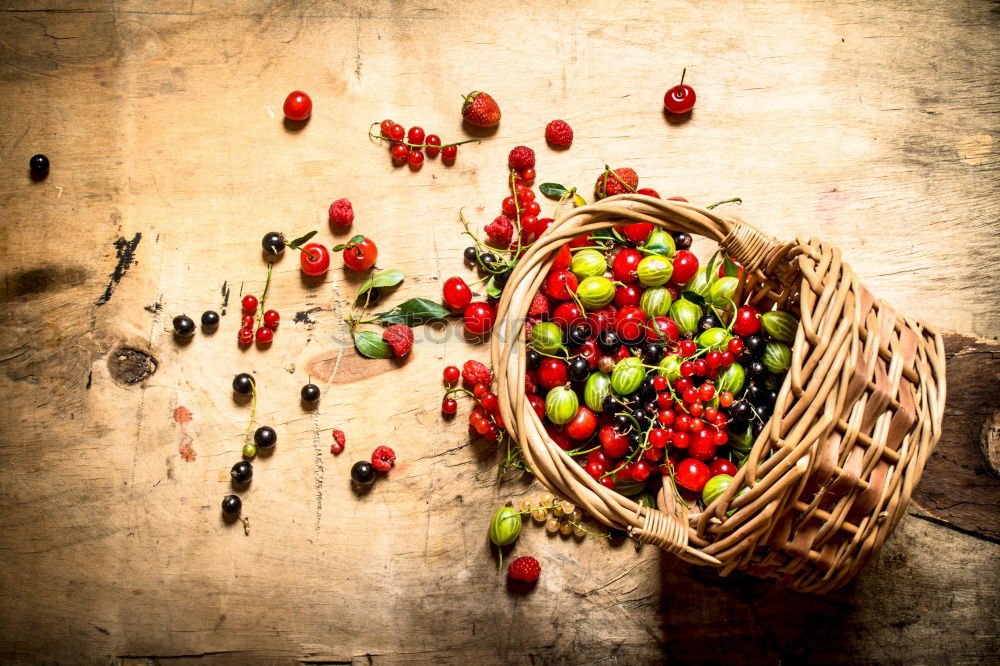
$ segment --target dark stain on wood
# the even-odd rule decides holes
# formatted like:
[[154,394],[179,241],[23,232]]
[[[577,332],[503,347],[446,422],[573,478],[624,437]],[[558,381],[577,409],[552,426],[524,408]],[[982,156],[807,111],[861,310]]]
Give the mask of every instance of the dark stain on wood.
[[127,386],[136,384],[141,382],[156,372],[159,363],[152,355],[131,347],[121,347],[112,351],[108,358],[108,366],[112,379],[120,385]]
[[293,318],[293,323],[304,323],[308,325],[315,324],[315,320],[310,315],[323,309],[318,306],[302,311],[296,312]]
[[11,300],[22,297],[33,298],[53,289],[62,290],[81,284],[85,281],[88,275],[87,271],[81,266],[73,266],[63,267],[48,265],[43,267],[21,271],[14,274],[5,280],[4,294],[6,299]]
[[125,274],[135,261],[135,251],[142,237],[141,232],[137,232],[131,240],[127,240],[123,237],[119,237],[114,243],[117,257],[117,263],[109,277],[109,281],[103,294],[98,298],[96,305],[101,306],[107,303],[110,299],[116,286],[120,283]]
[[229,302],[230,292],[227,281],[224,282],[221,288],[221,292],[222,300],[220,308],[220,316],[225,316],[227,307]]

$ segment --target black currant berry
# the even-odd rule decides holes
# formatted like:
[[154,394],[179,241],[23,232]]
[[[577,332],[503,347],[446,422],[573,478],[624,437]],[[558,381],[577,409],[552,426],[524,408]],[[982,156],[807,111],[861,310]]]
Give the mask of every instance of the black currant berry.
[[479,255],[478,259],[480,266],[490,272],[498,270],[497,261],[498,263],[497,257],[493,254],[489,252],[486,252]]
[[656,364],[661,360],[664,350],[660,345],[654,342],[649,342],[643,346],[642,353],[643,359],[649,364]]
[[627,436],[629,448],[633,448],[639,446],[640,441],[638,432],[632,432]]
[[264,449],[273,447],[276,444],[277,438],[276,432],[270,426],[261,426],[254,432],[254,441],[257,446]]
[[748,355],[751,358],[759,358],[763,355],[766,345],[765,339],[760,334],[754,334],[744,338],[744,353]]
[[29,159],[29,166],[32,176],[37,179],[43,178],[49,173],[50,165],[48,158],[42,154],[36,154]]
[[233,465],[231,469],[231,476],[234,482],[240,484],[248,482],[252,477],[253,472],[252,465],[247,461],[240,461]]
[[738,401],[733,403],[729,409],[729,414],[734,420],[746,422],[749,421],[752,416],[752,408],[746,401]]
[[586,324],[578,324],[570,327],[566,332],[566,341],[569,346],[574,347],[578,347],[584,344],[590,336],[590,327]]
[[185,315],[178,315],[172,320],[175,334],[180,337],[185,338],[191,337],[195,331],[195,324],[193,320]]
[[321,393],[319,387],[314,384],[310,383],[303,386],[300,392],[301,398],[304,402],[313,403],[319,400]]
[[471,246],[464,249],[463,255],[466,262],[471,263],[475,263],[477,258],[477,252],[475,247]]
[[574,382],[581,382],[586,381],[590,373],[590,364],[586,359],[580,356],[576,356],[569,364],[567,373],[570,380]]
[[616,414],[613,420],[614,422],[614,428],[619,432],[624,432],[630,428],[632,424],[630,419],[627,415],[623,414]]
[[542,361],[543,358],[542,355],[533,349],[529,349],[527,353],[526,360],[526,365],[528,369],[537,369]]
[[691,247],[693,240],[689,234],[682,232],[673,233],[675,244],[677,250],[687,250]]
[[210,310],[211,311],[205,311],[201,316],[201,322],[203,327],[211,329],[217,328],[220,322],[220,317],[218,313]]
[[765,376],[767,371],[765,365],[759,360],[751,360],[746,366],[746,371],[749,378],[761,378]]
[[221,505],[223,513],[229,515],[235,515],[239,513],[242,507],[242,501],[237,495],[227,495],[222,501],[222,505]]
[[240,395],[248,395],[253,391],[254,379],[250,374],[244,373],[240,373],[234,377],[232,385],[234,392]]
[[494,283],[498,288],[503,289],[506,285],[508,281],[513,270],[513,268],[509,268],[501,273],[494,274]]
[[768,394],[767,391],[757,384],[752,383],[747,386],[745,394],[745,399],[749,401],[755,407],[766,402],[768,398]]
[[760,422],[756,422],[753,426],[752,433],[754,438],[758,437],[764,429],[764,423]]
[[615,408],[616,402],[614,396],[609,393],[602,398],[602,407],[604,412],[610,412]]
[[773,409],[773,404],[766,402],[756,406],[757,413],[761,420],[766,422],[770,417],[772,413]]
[[612,355],[621,347],[621,343],[615,331],[609,329],[607,330],[601,331],[597,338],[597,344],[599,349],[606,355]]
[[370,462],[364,461],[358,461],[352,466],[351,473],[351,477],[354,482],[365,487],[375,482],[376,472],[374,467]]
[[720,320],[713,314],[706,314],[699,319],[697,326],[699,331],[705,331],[714,328],[722,327]]
[[278,232],[273,231],[267,233],[262,240],[262,248],[269,253],[276,255],[279,255],[283,253],[285,249],[285,240],[284,235]]

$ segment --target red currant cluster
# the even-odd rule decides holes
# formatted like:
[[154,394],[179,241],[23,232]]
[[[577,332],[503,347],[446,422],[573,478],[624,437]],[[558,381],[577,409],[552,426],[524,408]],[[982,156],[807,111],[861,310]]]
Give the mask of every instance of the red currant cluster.
[[[442,402],[442,413],[449,416],[454,415],[457,410],[457,402],[453,395],[469,395],[477,404],[470,414],[469,421],[470,435],[481,436],[492,442],[498,442],[504,432],[502,417],[499,411],[498,396],[490,390],[494,379],[493,373],[486,365],[474,360],[467,360],[461,371],[455,366],[447,366],[443,372],[444,383],[449,387]],[[460,378],[464,386],[457,386]]]
[[242,313],[242,324],[237,337],[238,343],[242,346],[249,346],[255,339],[258,347],[267,347],[272,341],[280,320],[280,316],[278,312],[272,309],[264,311],[263,306],[269,288],[273,264],[269,263],[264,292],[259,302],[255,295],[247,294],[241,299]]
[[[409,130],[389,119],[385,119],[380,123],[373,123],[369,129],[369,137],[389,142],[392,161],[397,166],[408,164],[413,171],[421,169],[426,156],[434,159],[440,152],[442,161],[448,165],[453,164],[457,157],[458,146],[467,143],[480,141],[475,139],[443,144],[440,136],[433,134],[426,134],[423,128],[419,126],[410,127]],[[374,127],[379,127],[379,133],[373,133]]]

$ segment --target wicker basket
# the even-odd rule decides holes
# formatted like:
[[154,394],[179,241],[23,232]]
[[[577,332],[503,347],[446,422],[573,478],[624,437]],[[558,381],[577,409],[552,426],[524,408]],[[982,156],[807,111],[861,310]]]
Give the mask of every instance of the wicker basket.
[[[941,337],[925,324],[899,314],[864,288],[837,249],[815,240],[779,243],[749,225],[688,204],[624,194],[576,209],[555,222],[519,261],[500,300],[492,342],[492,360],[497,374],[500,409],[509,432],[516,438],[533,473],[543,484],[608,525],[618,527],[691,563],[718,567],[724,575],[737,568],[756,576],[781,579],[799,591],[825,592],[843,585],[859,571],[890,534],[901,516],[939,435],[945,401],[944,352]],[[714,240],[745,269],[740,292],[766,311],[774,305],[800,314],[791,363],[770,419],[727,491],[703,511],[689,510],[668,486],[660,491],[656,510],[647,508],[597,483],[547,436],[542,423],[525,398],[524,320],[534,293],[539,289],[557,249],[577,236],[626,222],[641,221]]]

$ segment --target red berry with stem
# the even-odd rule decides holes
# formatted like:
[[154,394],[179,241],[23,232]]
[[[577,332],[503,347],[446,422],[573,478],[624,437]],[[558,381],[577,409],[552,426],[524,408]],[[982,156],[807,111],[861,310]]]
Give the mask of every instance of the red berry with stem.
[[419,149],[412,149],[408,157],[408,161],[409,165],[412,170],[417,170],[421,168],[424,161],[424,153]]
[[448,366],[443,370],[443,375],[444,381],[450,385],[454,385],[459,380],[460,376],[460,370],[455,366]]
[[428,157],[436,157],[440,151],[441,141],[439,135],[431,134],[426,136],[424,142],[426,145],[425,149]]
[[653,379],[653,388],[657,391],[663,391],[667,388],[668,384],[666,377],[660,375],[656,375]]
[[395,124],[393,120],[388,119],[384,119],[380,124],[380,131],[383,136],[388,137],[392,128]]
[[757,333],[761,328],[761,315],[758,309],[750,304],[738,307],[733,325],[733,332],[740,336],[748,336]]
[[451,163],[455,161],[457,156],[458,146],[452,145],[444,146],[441,150],[441,154],[443,161]]
[[254,296],[248,294],[242,298],[241,303],[243,311],[247,313],[252,313],[256,312],[258,305],[258,299]]
[[636,285],[625,284],[615,288],[614,302],[616,306],[621,307],[629,305],[634,306],[639,305],[644,290]]
[[495,412],[498,407],[498,397],[493,393],[487,390],[480,399],[481,406],[491,412]]
[[316,243],[311,243],[304,246],[300,254],[300,265],[303,273],[309,276],[319,276],[326,272],[330,263],[330,254],[328,249],[324,245]]
[[625,456],[628,450],[628,439],[625,435],[618,432],[610,425],[606,425],[601,427],[598,434],[598,438],[601,444],[604,455],[610,459],[617,459]]
[[245,346],[250,344],[253,340],[253,329],[248,327],[244,327],[239,331],[238,336],[238,343]]
[[628,248],[619,251],[612,262],[612,271],[616,279],[621,282],[628,283],[632,283],[638,281],[636,270],[638,265],[643,258],[642,254],[636,250]]
[[280,314],[275,310],[271,309],[264,312],[263,317],[263,322],[266,327],[273,329],[277,328],[278,324],[280,320]]
[[667,111],[673,114],[683,114],[688,112],[694,107],[696,99],[695,92],[691,86],[684,84],[684,78],[686,74],[686,69],[683,69],[680,84],[669,89],[664,98],[664,105]]
[[697,352],[697,346],[695,342],[691,340],[681,340],[678,344],[678,351],[681,357],[691,357]]
[[296,90],[292,92],[287,96],[283,106],[283,112],[286,118],[293,121],[300,122],[305,120],[310,116],[312,108],[312,102],[309,96],[304,92]]
[[391,148],[391,156],[394,162],[401,164],[407,161],[410,154],[410,148],[404,144],[398,143]]
[[515,217],[517,210],[517,204],[515,199],[512,195],[504,199],[501,204],[501,209],[504,214],[509,217]]
[[450,415],[455,414],[457,410],[457,402],[451,398],[447,398],[442,401],[442,405],[441,409],[443,414]]
[[425,135],[424,129],[418,126],[412,126],[407,133],[407,141],[412,144],[423,144]]
[[666,430],[659,428],[653,428],[649,433],[648,439],[650,444],[653,448],[660,449],[665,447],[669,441],[669,437]]
[[482,335],[487,333],[492,329],[496,314],[494,307],[488,303],[484,302],[472,302],[465,309],[463,313],[463,319],[465,330],[473,335]]
[[463,309],[472,301],[472,294],[471,290],[462,278],[456,276],[448,279],[443,286],[443,300],[448,307],[456,309]]
[[273,339],[273,330],[265,326],[261,326],[256,331],[255,335],[256,343],[259,345],[265,345],[271,343]]
[[680,332],[676,323],[668,317],[660,315],[654,318],[650,323],[650,327],[647,333],[647,339],[651,341],[664,340],[671,342],[675,342],[680,336]]
[[631,471],[631,475],[632,479],[638,482],[643,482],[647,480],[655,468],[645,460],[640,460],[633,464]]
[[552,321],[564,330],[583,321],[583,315],[581,309],[575,302],[567,301],[556,307],[552,314]]
[[540,204],[536,201],[532,200],[527,203],[524,207],[524,212],[529,215],[533,215],[536,216],[540,214],[541,210]]
[[530,185],[535,179],[536,173],[534,168],[525,168],[518,172],[520,178],[526,183]]
[[639,222],[625,225],[620,228],[626,237],[636,244],[645,242],[653,230],[653,224],[646,222]]
[[742,340],[738,337],[734,337],[729,340],[727,345],[728,351],[735,356],[741,354],[744,349],[744,344]]
[[357,271],[363,271],[367,270],[373,266],[377,258],[378,251],[376,246],[372,240],[366,237],[361,237],[361,240],[357,242],[349,242],[343,251],[343,259],[346,266],[351,269]]
[[675,479],[678,484],[685,488],[694,492],[701,492],[711,475],[708,467],[704,462],[690,458],[681,461],[676,465],[675,472]]
[[404,140],[405,130],[402,125],[397,123],[392,125],[387,134],[392,141],[398,142]]
[[678,284],[683,284],[691,280],[695,275],[699,267],[699,263],[697,257],[689,251],[685,250],[681,250],[674,255],[673,262],[673,272],[671,278],[672,281]]
[[545,281],[546,291],[550,296],[559,300],[570,300],[578,287],[578,278],[572,273],[565,270],[559,270],[551,273]]
[[579,406],[576,416],[569,422],[563,426],[564,432],[570,437],[576,440],[584,440],[590,437],[593,433],[597,424],[597,418],[595,413],[586,406]]

